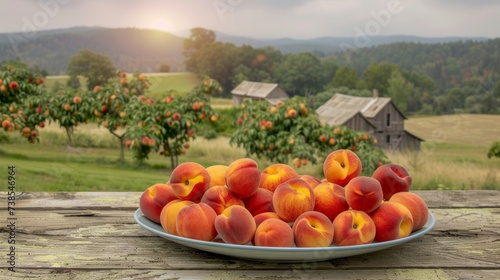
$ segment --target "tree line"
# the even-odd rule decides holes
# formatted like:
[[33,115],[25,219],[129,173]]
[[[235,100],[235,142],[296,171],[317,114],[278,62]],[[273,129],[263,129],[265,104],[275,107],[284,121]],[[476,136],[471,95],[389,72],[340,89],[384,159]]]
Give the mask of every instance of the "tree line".
[[500,97],[500,39],[483,42],[474,42],[470,41],[439,44],[397,43],[376,47],[345,51],[326,57],[319,57],[309,52],[285,54],[271,47],[255,48],[247,45],[239,46],[229,43],[218,42],[214,32],[201,28],[193,28],[189,38],[185,39],[183,47],[186,69],[200,75],[208,75],[215,78],[224,86],[226,95],[243,80],[278,83],[284,90],[292,96],[298,95],[308,97],[310,104],[314,107],[320,106],[336,92],[362,96],[371,96],[376,88],[380,97],[391,97],[401,111],[406,114],[492,113],[499,113]]

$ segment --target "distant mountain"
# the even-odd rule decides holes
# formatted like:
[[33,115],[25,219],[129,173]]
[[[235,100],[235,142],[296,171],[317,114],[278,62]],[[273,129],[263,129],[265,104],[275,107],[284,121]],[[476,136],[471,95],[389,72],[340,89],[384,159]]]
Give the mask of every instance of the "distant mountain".
[[[131,28],[74,27],[65,29],[58,29],[28,33],[6,33],[0,34],[0,61],[19,58],[32,66],[37,65],[42,69],[46,69],[51,75],[64,74],[72,56],[82,49],[88,49],[102,53],[110,58],[116,67],[129,72],[137,70],[145,72],[155,72],[160,64],[165,63],[170,65],[172,71],[184,71],[182,48],[184,38],[189,37],[189,32],[181,32],[177,35],[156,30]],[[216,32],[218,41],[232,43],[238,46],[247,45],[257,48],[271,46],[285,53],[312,52],[321,56],[327,56],[345,50],[346,46],[356,46],[354,37],[323,37],[311,39],[278,38],[274,39],[259,39],[241,36],[235,36]],[[379,36],[370,38],[366,46],[370,47],[400,42],[406,42],[430,44],[463,41],[487,41],[489,38],[477,37],[452,37],[432,38],[412,36]]]
[[37,32],[30,35],[20,33],[0,34],[0,61],[18,57],[30,65],[37,65],[42,69],[46,69],[51,75],[64,74],[72,56],[76,54],[82,49],[88,49],[109,56],[116,68],[131,72],[137,70],[148,72],[156,72],[160,63],[165,63],[171,66],[172,71],[179,71],[183,69],[183,59],[182,52],[183,38],[164,32],[153,30],[130,28],[109,29],[96,27],[97,28],[76,28],[42,31]]
[[[268,39],[256,39],[238,36],[233,36],[221,33],[217,33],[217,37],[219,41],[234,43],[236,45],[241,45],[245,44],[257,47],[271,46],[285,53],[291,53],[307,51],[322,55],[328,55],[336,52],[346,50],[347,46],[358,47],[372,47],[401,42],[421,43],[428,44],[444,43],[464,41],[472,41],[481,42],[489,40],[489,38],[483,37],[424,37],[400,35],[382,36],[361,38],[349,37],[322,37],[310,39],[296,39],[290,38]],[[363,45],[356,44],[359,40]]]

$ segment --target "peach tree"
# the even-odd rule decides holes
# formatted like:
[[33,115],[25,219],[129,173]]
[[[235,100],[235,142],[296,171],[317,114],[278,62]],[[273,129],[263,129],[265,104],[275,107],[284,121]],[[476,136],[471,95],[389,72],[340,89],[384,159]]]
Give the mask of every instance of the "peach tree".
[[297,96],[284,101],[279,101],[275,106],[266,101],[258,101],[244,100],[241,106],[241,112],[236,121],[237,128],[230,140],[231,144],[243,148],[249,156],[254,155],[260,158],[265,158],[273,162],[284,163],[291,162],[297,167],[310,163],[315,164],[322,161],[331,152],[338,149],[349,149],[357,153],[362,161],[364,173],[371,175],[377,166],[388,161],[381,149],[376,146],[376,140],[367,133],[363,132],[356,132],[343,127],[332,127],[320,121],[316,113],[306,105],[305,99]]
[[148,99],[139,97],[129,103],[127,109],[134,112],[132,118],[131,125],[127,126],[127,137],[126,146],[133,149],[135,160],[142,161],[148,158],[149,153],[153,151],[170,158],[171,167],[174,168],[178,165],[178,156],[185,154],[189,146],[189,141],[195,138],[196,127],[203,121],[209,121],[214,122],[218,120],[220,116],[210,107],[210,95],[221,92],[221,88],[218,82],[207,77],[189,93],[181,96],[168,96],[160,100]]
[[19,131],[31,144],[38,140],[38,127],[43,127],[48,114],[43,114],[45,106],[44,96],[42,94],[42,90],[40,86],[43,82],[42,77],[37,73],[31,70],[24,64],[20,62],[7,62],[0,65],[0,119],[2,127],[5,131]]
[[87,122],[92,119],[92,112],[94,101],[94,97],[87,92],[79,92],[72,89],[64,89],[58,91],[48,98],[48,109],[51,121],[55,121],[59,126],[65,130],[68,141],[68,147],[73,146],[72,136],[75,129],[79,124]]
[[107,129],[112,135],[118,139],[120,146],[120,161],[124,163],[125,135],[125,129],[133,114],[135,114],[133,106],[126,106],[131,102],[135,101],[138,97],[142,100],[146,100],[144,95],[149,86],[148,78],[140,72],[136,72],[129,77],[125,72],[121,71],[117,73],[116,77],[106,84],[101,87],[100,85],[96,86],[93,91],[95,97],[95,101],[93,110],[93,114],[97,119],[98,125]]

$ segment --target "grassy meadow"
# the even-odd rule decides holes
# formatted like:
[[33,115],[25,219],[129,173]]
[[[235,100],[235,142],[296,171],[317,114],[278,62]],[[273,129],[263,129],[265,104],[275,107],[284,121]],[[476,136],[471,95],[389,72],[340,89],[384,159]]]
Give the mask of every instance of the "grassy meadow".
[[[119,142],[107,130],[100,128],[95,124],[80,125],[73,136],[74,148],[68,148],[66,136],[62,129],[53,123],[40,130],[40,144],[29,144],[16,133],[6,133],[0,130],[0,166],[5,168],[10,165],[16,166],[17,191],[141,191],[153,184],[167,181],[171,170],[169,159],[154,153],[150,155],[150,159],[141,165],[135,164],[131,151],[126,151],[126,163],[119,163]],[[414,179],[413,189],[469,190],[474,189],[500,189],[500,158],[487,159],[486,154],[493,141],[500,141],[500,115],[452,115],[450,116],[422,116],[409,118],[405,124],[407,130],[426,140],[420,152],[397,152],[385,151],[391,162],[405,166]],[[244,150],[229,145],[229,135],[220,135],[215,139],[209,140],[199,137],[191,143],[187,154],[179,158],[180,162],[195,161],[205,166],[216,164],[228,164],[237,159],[246,156]],[[183,94],[187,92],[199,82],[197,77],[188,73],[166,73],[162,74],[146,74],[151,82],[151,86],[149,96],[158,98],[171,94]],[[313,166],[310,165],[297,169],[298,173],[323,177],[321,164]],[[53,76],[46,79],[45,86],[48,92],[58,82],[64,86],[67,76]],[[213,98],[211,104],[215,109],[232,108],[231,99]],[[255,159],[261,169],[273,163],[262,159]],[[0,176],[0,180],[6,180],[6,173]]]

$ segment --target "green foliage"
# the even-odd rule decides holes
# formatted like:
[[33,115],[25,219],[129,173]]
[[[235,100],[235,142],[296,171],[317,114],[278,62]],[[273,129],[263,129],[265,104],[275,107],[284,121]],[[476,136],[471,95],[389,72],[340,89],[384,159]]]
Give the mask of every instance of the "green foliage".
[[191,72],[200,73],[198,62],[199,57],[198,53],[201,49],[210,45],[215,42],[216,37],[215,32],[201,28],[192,28],[190,37],[184,40],[183,47],[183,52],[185,60],[186,69]]
[[404,79],[399,71],[393,71],[389,79],[388,78],[388,83],[387,96],[390,97],[398,109],[404,114],[408,113],[407,112],[410,97],[413,92],[413,85]]
[[244,148],[248,155],[254,155],[258,157],[267,159],[273,162],[286,163],[292,160],[295,166],[299,167],[309,162],[313,164],[322,163],[329,153],[338,149],[351,149],[359,155],[368,173],[373,172],[378,165],[387,161],[382,151],[374,145],[374,139],[367,133],[355,132],[342,127],[333,128],[319,121],[318,116],[305,103],[305,99],[296,97],[273,106],[266,101],[253,102],[246,99],[241,106],[241,113],[236,121],[237,129],[231,138],[230,143]]
[[487,156],[489,157],[487,158],[498,157],[500,158],[500,141],[493,143],[489,150]]
[[285,56],[283,61],[277,68],[275,76],[281,87],[289,94],[294,95],[308,96],[321,90],[324,84],[324,77],[320,74],[322,69],[321,66],[321,61],[317,57],[310,53],[299,53],[297,54],[289,54]]
[[47,100],[47,106],[51,120],[57,122],[61,128],[65,129],[68,139],[68,146],[73,146],[72,137],[75,127],[92,119],[94,106],[94,97],[89,93],[82,93],[69,89],[61,90]]
[[112,63],[110,59],[105,55],[88,50],[81,50],[77,55],[73,56],[71,61],[68,66],[67,71],[68,75],[73,79],[78,76],[82,76],[87,78],[87,86],[88,90],[92,90],[96,85],[103,85],[107,83],[111,78],[115,76],[115,68]]
[[43,106],[42,91],[40,86],[43,82],[42,77],[37,73],[29,69],[24,63],[17,61],[13,61],[0,64],[0,119],[1,125],[4,130],[9,132],[17,130],[31,143],[38,141],[38,135],[37,126],[45,121],[46,116],[41,114],[42,109],[37,107]]
[[385,62],[379,63],[371,63],[363,72],[363,77],[366,84],[366,89],[377,89],[382,96],[386,96],[388,92],[389,84],[389,80],[395,71],[400,71],[398,65],[392,64]]
[[352,67],[342,67],[340,68],[339,68],[329,86],[332,87],[346,87],[351,89],[355,89],[357,86],[359,78],[356,69]]
[[133,74],[131,79],[127,79],[127,73],[123,72],[119,72],[107,85],[93,90],[96,95],[96,101],[93,105],[93,113],[98,121],[98,125],[107,128],[110,133],[117,138],[120,144],[120,161],[124,163],[124,141],[125,133],[123,130],[130,121],[135,112],[130,109],[128,105],[132,101],[137,100],[137,96],[145,100],[144,94],[150,86],[147,77],[143,74],[136,72]]
[[191,93],[178,97],[169,96],[159,101],[151,99],[141,98],[131,99],[127,105],[126,110],[133,113],[130,122],[127,126],[126,131],[127,139],[126,146],[133,148],[136,160],[141,161],[148,158],[148,154],[153,151],[158,152],[163,155],[170,158],[172,169],[178,165],[178,156],[185,154],[189,146],[188,142],[195,138],[195,132],[196,124],[205,121],[216,122],[220,116],[210,107],[210,94],[220,93],[223,90],[218,82],[210,78],[206,77],[199,85],[195,87]]

